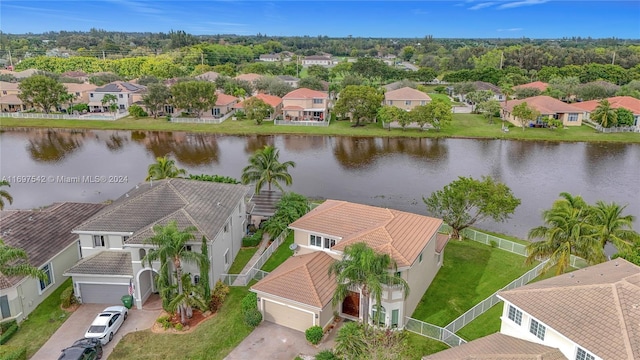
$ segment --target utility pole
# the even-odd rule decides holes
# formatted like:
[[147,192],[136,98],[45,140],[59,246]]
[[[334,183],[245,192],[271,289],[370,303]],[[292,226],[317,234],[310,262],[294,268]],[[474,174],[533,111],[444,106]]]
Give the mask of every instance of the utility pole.
[[201,52],[201,65],[204,65],[204,54],[205,53]]
[[501,52],[500,66],[500,70],[502,70],[503,66],[504,54],[504,52]]
[[10,48],[8,48],[8,52],[10,65],[12,70],[13,70],[13,66],[11,53]]
[[615,61],[616,53],[614,50],[612,60],[612,65],[615,65]]
[[105,51],[104,50],[102,51],[103,61],[107,59],[106,58]]

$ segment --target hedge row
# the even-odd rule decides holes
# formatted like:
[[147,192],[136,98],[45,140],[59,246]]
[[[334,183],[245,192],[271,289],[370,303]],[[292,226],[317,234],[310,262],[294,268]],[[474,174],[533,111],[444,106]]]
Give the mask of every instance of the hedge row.
[[0,349],[0,359],[5,360],[27,360],[27,349],[28,348],[24,347],[1,346]]
[[[0,336],[0,345],[4,344],[17,332],[18,328],[17,322],[14,320],[1,324],[2,328],[2,333]],[[4,359],[4,357],[1,358]]]

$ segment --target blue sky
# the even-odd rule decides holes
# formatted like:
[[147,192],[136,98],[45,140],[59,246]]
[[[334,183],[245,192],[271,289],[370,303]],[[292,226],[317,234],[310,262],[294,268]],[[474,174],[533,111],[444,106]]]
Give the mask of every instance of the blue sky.
[[155,32],[167,32],[171,30],[183,30],[192,34],[226,34],[253,35],[257,33],[286,36],[299,35],[343,37],[350,35],[357,37],[398,37],[421,38],[428,34],[438,38],[469,38],[473,37],[494,38],[556,38],[576,36],[600,38],[605,37],[640,39],[640,1],[596,1],[512,0],[390,1],[241,1],[229,0],[207,1],[120,0],[47,1],[1,0],[0,5],[0,20],[2,32],[17,33],[69,30],[85,31],[93,27],[110,31]]

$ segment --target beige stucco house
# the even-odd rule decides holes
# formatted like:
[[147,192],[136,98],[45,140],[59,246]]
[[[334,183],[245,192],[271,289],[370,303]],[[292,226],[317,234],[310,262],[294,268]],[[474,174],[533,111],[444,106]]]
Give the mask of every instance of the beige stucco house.
[[408,87],[404,87],[395,90],[387,91],[384,96],[384,104],[390,106],[394,106],[404,110],[409,111],[418,106],[424,105],[428,104],[431,100],[429,96],[421,91]]
[[8,210],[0,211],[0,236],[6,245],[24,250],[28,257],[29,264],[44,271],[47,276],[46,280],[20,276],[8,277],[0,273],[0,320],[14,319],[21,321],[31,313],[36,307],[62,284],[68,278],[62,273],[78,260],[80,255],[77,243],[78,237],[71,233],[72,229],[106,206],[102,204],[78,203],[67,203],[54,204],[44,209],[32,210]]
[[395,288],[384,288],[381,306],[383,326],[403,328],[405,316],[410,316],[441,266],[444,247],[448,238],[437,233],[443,220],[410,213],[336,200],[328,200],[291,224],[289,228],[294,232],[294,255],[250,289],[259,296],[258,306],[265,320],[301,331],[315,325],[326,327],[333,321],[334,312],[347,319],[360,320],[365,311],[371,314],[376,305],[372,298],[369,309],[362,309],[360,289],[356,289],[339,304],[333,305],[332,300],[336,287],[336,278],[327,274],[332,263],[340,259],[346,246],[359,242],[365,242],[377,252],[389,254],[397,265],[396,275],[407,281],[410,287],[409,297],[404,298],[402,290]]
[[215,107],[212,109],[210,114],[215,118],[222,118],[231,114],[235,111],[234,107],[240,100],[236,97],[222,93],[218,93],[217,96]]
[[306,88],[300,88],[290,92],[283,97],[283,116],[284,120],[293,122],[298,121],[327,121],[329,113],[329,97],[327,92],[313,90]]
[[[196,228],[194,241],[188,244],[187,250],[201,252],[202,237],[206,238],[210,263],[209,279],[212,288],[221,275],[227,272],[240,248],[245,231],[246,215],[249,187],[241,185],[225,184],[183,179],[169,179],[139,184],[99,212],[72,230],[79,240],[81,259],[65,272],[65,276],[72,276],[76,296],[84,303],[120,304],[122,296],[128,294],[130,284],[133,288],[136,308],[141,308],[150,295],[157,291],[154,280],[159,268],[159,262],[148,264],[142,260],[153,246],[147,243],[147,239],[154,236],[154,225],[165,225],[175,220],[180,230],[192,225]],[[194,284],[200,281],[199,270],[196,264],[183,263],[184,273],[190,273]]]
[[84,83],[80,84],[74,83],[63,83],[68,93],[75,96],[74,103],[79,103],[88,104],[90,100],[90,93],[96,90],[97,86],[92,84]]
[[142,85],[121,81],[116,81],[89,92],[89,100],[88,105],[91,112],[109,112],[108,105],[102,104],[102,101],[105,95],[109,94],[114,95],[117,99],[118,111],[125,111],[134,103],[141,100],[146,87]]
[[281,114],[282,110],[282,98],[274,95],[264,94],[260,93],[234,105],[235,110],[242,110],[244,107],[244,102],[251,98],[257,98],[263,101],[270,106],[271,106],[272,110],[267,119],[268,120],[274,120],[277,116]]
[[[630,96],[616,96],[605,99],[610,103],[611,108],[615,109],[619,108],[623,108],[631,111],[634,117],[634,125],[639,132],[640,130],[640,100]],[[592,112],[599,106],[600,100],[591,100],[573,104],[573,106],[580,108],[584,111],[584,119],[589,121],[591,112]]]
[[502,111],[502,118],[510,122],[516,126],[522,127],[520,121],[512,114],[514,107],[524,102],[530,107],[540,112],[540,119],[529,124],[529,126],[543,123],[543,118],[552,118],[561,120],[564,126],[581,126],[584,112],[583,110],[577,107],[548,96],[541,95],[533,97],[517,100],[511,100],[501,103]]
[[307,56],[302,59],[302,65],[306,67],[307,66],[316,65],[325,66],[329,66],[333,64],[332,60],[331,55],[314,55],[310,56]]

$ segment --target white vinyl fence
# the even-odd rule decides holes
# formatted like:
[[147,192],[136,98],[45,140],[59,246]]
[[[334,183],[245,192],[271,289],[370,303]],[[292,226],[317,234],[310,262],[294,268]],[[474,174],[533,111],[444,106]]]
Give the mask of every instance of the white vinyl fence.
[[0,117],[20,118],[31,119],[53,119],[62,120],[60,119],[69,120],[95,120],[112,121],[120,119],[125,117],[129,115],[128,111],[124,111],[113,114],[109,113],[91,113],[75,115],[76,114],[55,114],[33,113],[14,112],[10,113],[2,113]]

